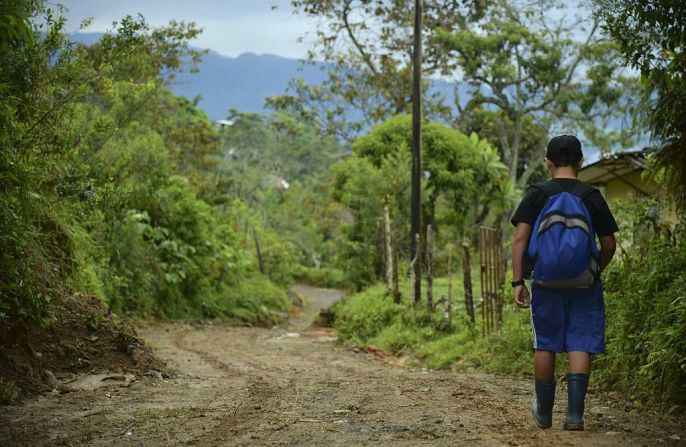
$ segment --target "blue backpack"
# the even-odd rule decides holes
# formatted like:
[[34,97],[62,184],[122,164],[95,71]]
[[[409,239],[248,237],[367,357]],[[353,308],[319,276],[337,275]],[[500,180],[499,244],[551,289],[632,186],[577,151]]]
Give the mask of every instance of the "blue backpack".
[[595,242],[595,233],[592,227],[590,213],[582,200],[597,189],[580,182],[569,192],[563,191],[561,187],[553,181],[534,185],[548,196],[547,202],[535,221],[526,255],[533,271],[531,276],[533,284],[542,287],[558,289],[581,289],[593,287],[599,277],[599,264],[600,254]]

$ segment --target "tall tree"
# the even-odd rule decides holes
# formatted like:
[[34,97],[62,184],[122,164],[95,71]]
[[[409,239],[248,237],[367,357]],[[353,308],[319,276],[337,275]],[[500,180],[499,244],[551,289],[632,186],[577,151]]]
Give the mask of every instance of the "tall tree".
[[[411,108],[412,72],[413,0],[293,0],[292,4],[298,14],[317,20],[319,24],[306,59],[311,64],[323,62],[328,78],[320,85],[309,85],[299,78],[292,82],[288,94],[267,100],[272,107],[294,111],[310,119],[318,120],[324,129],[350,139],[363,129],[399,113],[409,113]],[[461,27],[478,18],[490,0],[425,0],[424,5],[424,31],[422,37],[424,50],[423,73],[426,78],[451,72],[455,67],[452,61],[434,39],[435,29]],[[425,95],[425,110],[428,118],[446,120],[450,119],[450,109],[440,94]],[[426,81],[424,90],[430,85]]]
[[681,208],[686,208],[686,54],[685,50],[686,22],[686,3],[672,0],[637,1],[619,0],[594,0],[596,8],[595,16],[603,21],[603,30],[617,41],[627,64],[640,71],[644,90],[641,114],[660,147],[657,157],[658,164],[666,170],[674,193]]
[[[411,182],[410,174],[411,158],[412,120],[409,115],[400,115],[375,126],[369,133],[358,138],[353,145],[353,156],[334,166],[333,198],[348,208],[353,216],[352,222],[344,222],[343,236],[338,244],[341,265],[351,283],[359,287],[369,284],[384,274],[375,268],[379,264],[376,250],[379,231],[378,224],[384,204],[388,205],[398,255],[409,260],[411,240],[409,206]],[[500,212],[503,205],[510,206],[508,198],[511,194],[512,184],[508,177],[507,169],[498,158],[495,149],[475,134],[468,136],[439,123],[428,121],[422,126],[423,170],[425,174],[422,183],[423,223],[431,224],[436,233],[437,248],[462,237],[472,228],[468,223],[474,218],[476,203],[480,212],[490,206]]]
[[[629,103],[621,97],[629,80],[620,77],[620,65],[616,60],[616,44],[599,36],[597,20],[587,25],[579,18],[574,19],[567,15],[556,21],[556,2],[548,0],[531,2],[501,0],[488,9],[483,19],[476,24],[462,23],[455,29],[442,29],[437,33],[438,41],[456,57],[463,79],[471,85],[470,99],[464,105],[458,100],[459,120],[463,125],[477,112],[495,125],[498,146],[512,178],[517,179],[518,186],[525,186],[542,163],[542,151],[524,151],[529,144],[524,144],[533,123],[538,130],[540,140],[532,145],[541,149],[552,132],[581,132],[589,142],[608,150],[615,145],[630,145],[630,133],[623,129],[611,133],[598,131],[606,130],[609,123],[620,119]],[[577,36],[579,32],[585,32],[585,39],[579,40]]]

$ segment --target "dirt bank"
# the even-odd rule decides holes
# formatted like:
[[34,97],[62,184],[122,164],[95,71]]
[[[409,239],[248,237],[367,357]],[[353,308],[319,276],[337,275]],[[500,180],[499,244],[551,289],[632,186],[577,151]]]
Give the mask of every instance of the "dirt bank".
[[553,430],[541,431],[534,427],[527,410],[532,395],[529,381],[488,375],[412,370],[394,365],[392,359],[385,361],[372,353],[356,353],[337,345],[332,329],[307,327],[319,310],[341,296],[337,291],[299,286],[295,291],[302,296],[306,309],[288,323],[276,328],[237,328],[219,324],[149,323],[138,328],[144,339],[178,374],[172,379],[150,376],[67,392],[48,394],[17,407],[0,407],[0,445],[190,445],[533,445],[548,446],[683,445],[686,435],[678,420],[661,420],[645,412],[625,411],[605,404],[607,396],[590,395],[586,432],[572,433],[561,431],[565,390],[560,390]]
[[140,338],[132,326],[107,310],[106,306],[93,295],[76,294],[59,299],[49,307],[43,325],[19,323],[0,327],[0,404],[19,400],[69,384],[82,374],[96,374],[116,370],[128,373],[144,373],[150,371],[165,372],[164,365],[151,355],[150,350]]

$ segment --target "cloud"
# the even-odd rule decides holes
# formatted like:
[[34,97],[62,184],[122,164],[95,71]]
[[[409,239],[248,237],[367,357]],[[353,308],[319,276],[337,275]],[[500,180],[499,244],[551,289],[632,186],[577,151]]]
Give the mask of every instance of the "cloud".
[[163,26],[173,19],[196,22],[205,32],[191,44],[201,47],[210,48],[224,55],[235,56],[246,52],[275,54],[286,57],[301,58],[305,56],[307,45],[298,42],[298,38],[304,35],[313,28],[313,24],[303,17],[294,15],[289,0],[253,0],[247,1],[233,0],[220,2],[215,0],[137,0],[63,0],[59,2],[67,8],[68,29],[73,30],[77,29],[81,21],[88,17],[94,18],[92,24],[85,31],[105,31],[112,28],[112,22],[126,15],[142,14],[152,26]]

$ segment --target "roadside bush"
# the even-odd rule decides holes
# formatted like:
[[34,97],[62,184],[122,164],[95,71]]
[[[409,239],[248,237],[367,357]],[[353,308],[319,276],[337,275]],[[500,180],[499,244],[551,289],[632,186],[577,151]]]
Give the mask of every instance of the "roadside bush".
[[620,214],[632,225],[623,227],[620,236],[633,239],[633,243],[627,250],[609,269],[606,276],[607,354],[598,358],[597,376],[608,386],[623,390],[629,390],[636,398],[683,405],[686,401],[686,233],[682,224],[673,231],[660,218],[663,214],[659,201],[647,199],[620,206]]
[[[482,371],[516,374],[523,374],[531,371],[532,338],[528,312],[517,310],[509,303],[505,305],[502,332],[483,337],[480,319],[473,325],[468,319],[464,307],[461,281],[454,277],[453,288],[456,292],[453,304],[452,326],[448,325],[445,312],[445,302],[438,302],[435,311],[428,311],[423,303],[416,309],[406,298],[396,305],[383,284],[377,284],[361,292],[345,298],[334,306],[334,324],[341,340],[360,345],[372,345],[400,356],[408,356],[410,363],[424,365],[433,369],[451,367],[462,370],[478,369]],[[447,296],[447,278],[437,278],[434,285],[435,297]],[[402,281],[400,287],[405,297],[409,296],[409,281]]]
[[[622,230],[618,235],[623,248],[604,275],[607,323],[606,334],[606,353],[596,357],[593,370],[594,383],[603,388],[613,388],[626,393],[636,402],[651,400],[666,405],[684,405],[686,401],[686,232],[683,225],[673,227],[662,222],[661,204],[655,199],[636,200],[616,208],[616,214]],[[532,371],[532,337],[529,320],[529,312],[516,309],[508,295],[505,305],[501,333],[483,337],[477,312],[477,322],[473,327],[466,319],[461,298],[454,303],[453,327],[447,327],[441,303],[435,312],[426,311],[423,304],[416,310],[406,297],[401,304],[395,304],[383,284],[378,284],[346,298],[334,307],[334,323],[342,340],[362,345],[373,345],[401,356],[409,356],[410,362],[433,368],[475,369],[485,372],[529,375]],[[446,277],[435,281],[435,296],[446,295]],[[558,356],[556,368],[560,376],[566,372],[566,356]],[[409,297],[409,285],[407,280],[401,282],[402,296]],[[453,290],[461,292],[462,285],[455,280]]]
[[313,286],[329,288],[343,288],[347,285],[344,280],[344,274],[340,269],[324,267],[317,268],[298,265],[294,271],[294,278],[298,281]]
[[[0,330],[12,324],[41,324],[48,304],[82,291],[94,293],[118,313],[175,318],[236,318],[252,324],[272,324],[290,308],[283,288],[291,283],[292,247],[273,233],[265,233],[263,243],[267,276],[258,273],[256,263],[236,236],[235,222],[223,217],[221,205],[236,198],[218,187],[219,172],[211,170],[222,157],[219,133],[207,116],[190,101],[176,97],[165,87],[178,71],[197,65],[202,54],[187,45],[201,31],[193,24],[172,21],[167,27],[151,29],[142,17],[125,17],[116,23],[116,29],[89,47],[70,42],[65,32],[66,18],[45,1],[39,0],[18,8],[26,13],[14,25],[27,29],[21,38],[0,37],[0,97],[0,228]],[[217,201],[210,204],[197,195],[201,189]],[[293,142],[293,150],[299,149],[300,140]],[[319,147],[313,142],[309,151]]]
[[265,273],[274,283],[286,288],[291,285],[293,281],[292,271],[295,265],[295,249],[292,244],[271,231],[260,231],[259,234],[262,257]]

